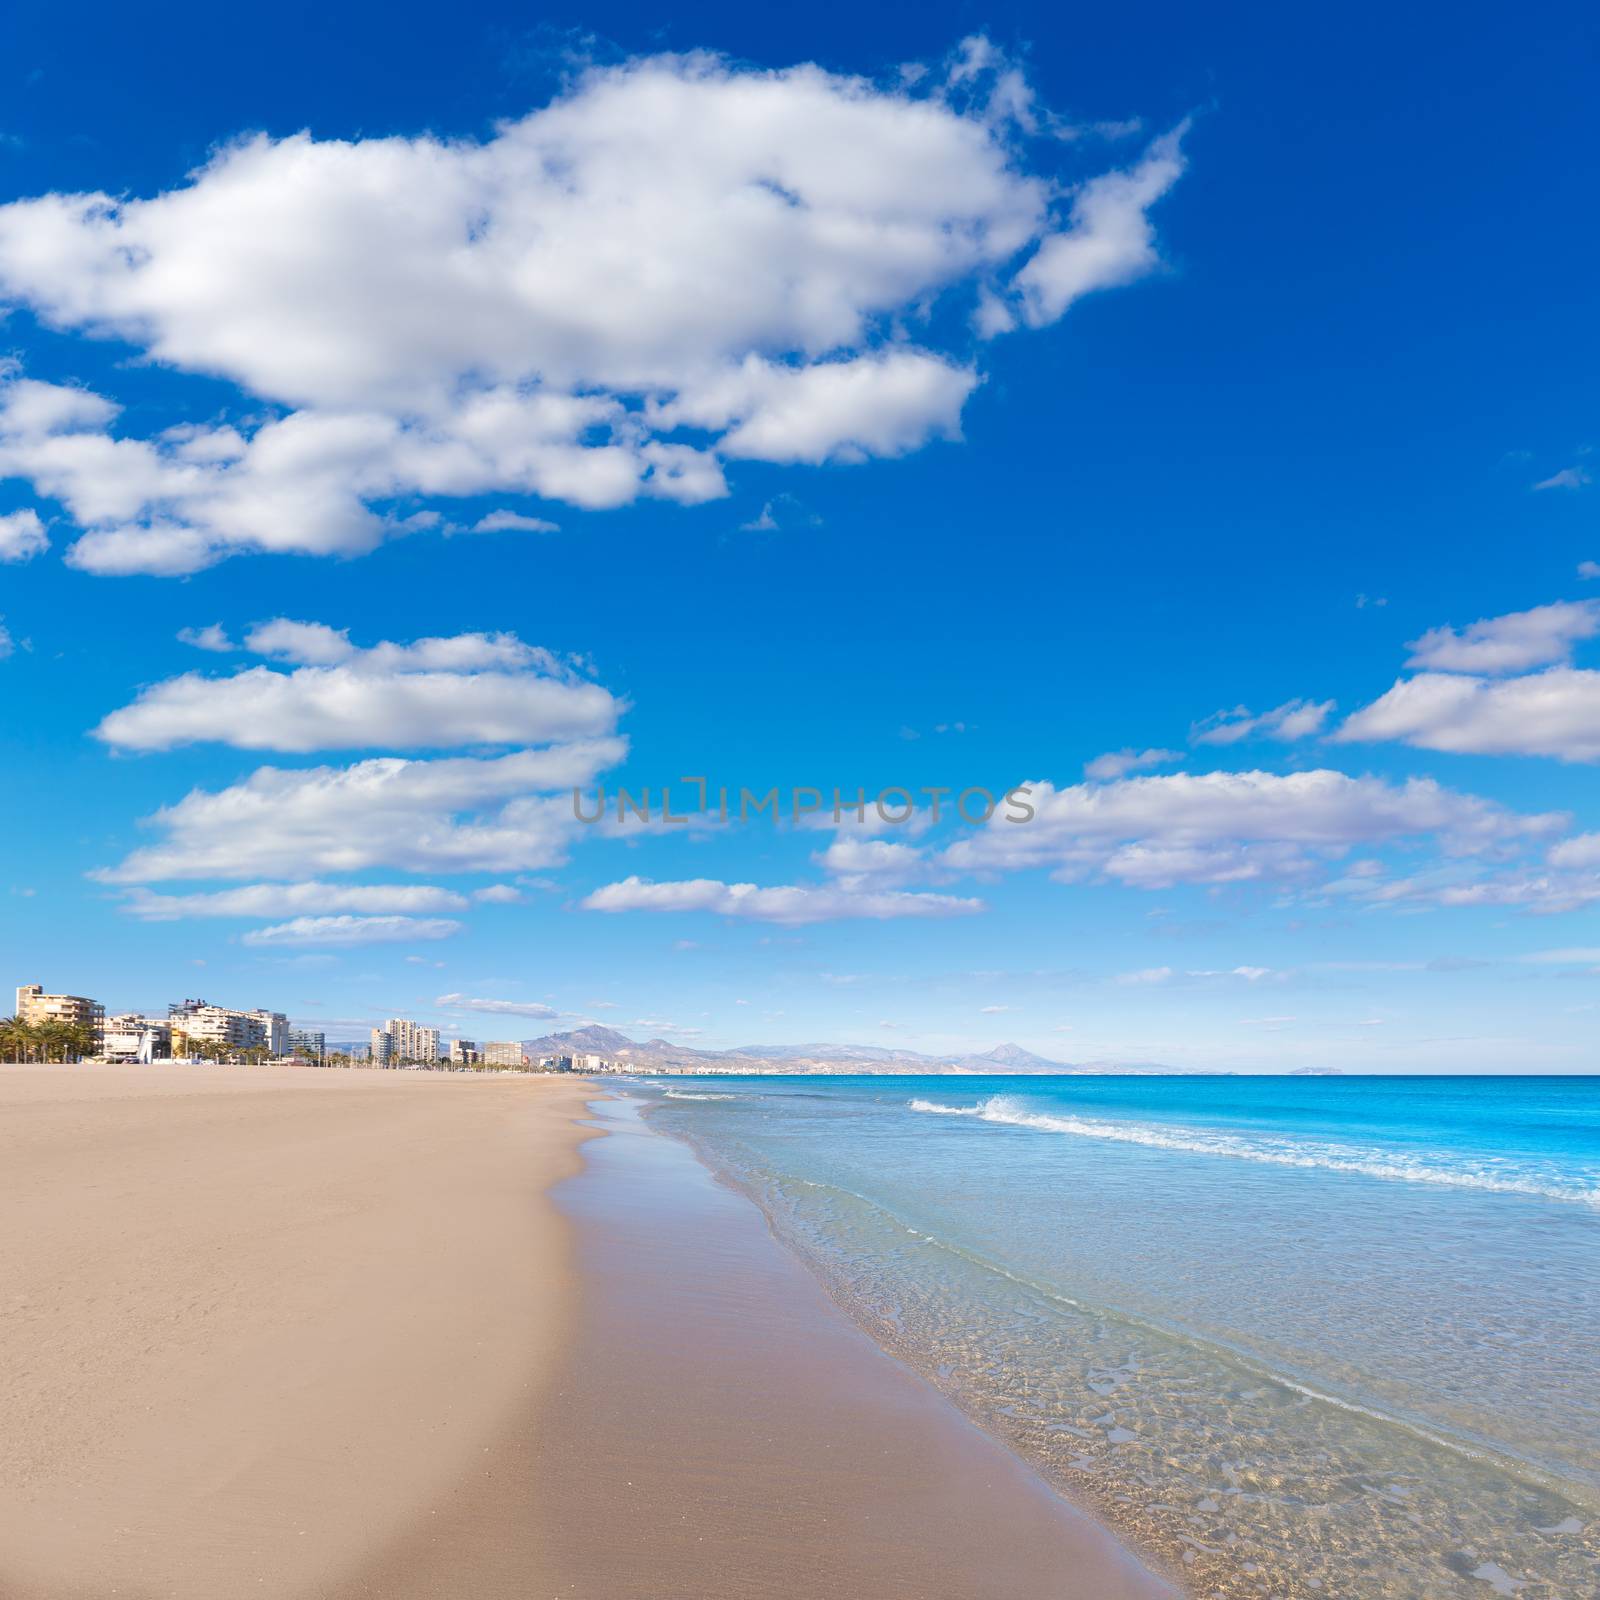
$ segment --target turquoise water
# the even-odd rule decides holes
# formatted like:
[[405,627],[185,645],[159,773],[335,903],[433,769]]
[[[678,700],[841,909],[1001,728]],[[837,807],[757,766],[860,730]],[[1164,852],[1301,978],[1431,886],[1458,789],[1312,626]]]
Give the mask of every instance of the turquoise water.
[[1200,1594],[1432,1597],[1452,1595],[1600,1595],[1600,1079],[1099,1077],[670,1079],[635,1082],[656,1126],[690,1140],[717,1171],[750,1193],[856,1320],[1076,1497],[1090,1501]]

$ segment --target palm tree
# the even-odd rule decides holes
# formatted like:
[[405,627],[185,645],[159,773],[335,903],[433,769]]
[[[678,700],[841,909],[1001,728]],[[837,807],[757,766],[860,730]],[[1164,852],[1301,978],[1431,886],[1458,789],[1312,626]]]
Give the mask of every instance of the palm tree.
[[28,1024],[13,1016],[0,1017],[0,1057],[12,1062],[25,1061],[30,1041]]

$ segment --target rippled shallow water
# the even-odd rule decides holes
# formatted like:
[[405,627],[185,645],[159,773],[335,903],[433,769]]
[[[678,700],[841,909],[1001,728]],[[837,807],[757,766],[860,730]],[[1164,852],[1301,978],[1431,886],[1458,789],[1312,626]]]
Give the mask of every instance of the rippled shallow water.
[[769,1078],[638,1082],[657,1126],[690,1139],[715,1168],[749,1191],[861,1324],[1076,1497],[1088,1501],[1201,1595],[1403,1597],[1600,1595],[1600,1079]]

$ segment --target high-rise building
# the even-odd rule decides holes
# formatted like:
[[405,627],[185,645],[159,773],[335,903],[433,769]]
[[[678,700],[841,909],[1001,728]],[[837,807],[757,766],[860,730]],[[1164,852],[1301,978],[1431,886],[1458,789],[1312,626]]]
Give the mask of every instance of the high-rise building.
[[288,1054],[320,1062],[326,1058],[326,1041],[324,1032],[305,1029],[289,1028],[287,1036]]
[[488,1041],[483,1044],[481,1052],[483,1064],[487,1066],[502,1067],[522,1067],[526,1062],[521,1043],[517,1041]]
[[461,1066],[475,1066],[481,1064],[482,1056],[477,1044],[469,1039],[459,1038],[452,1041],[449,1048],[449,1058],[452,1065]]
[[91,1042],[91,1052],[98,1053],[103,1042],[105,1017],[103,1005],[83,996],[44,993],[41,985],[36,983],[17,987],[15,1014],[18,1021],[37,1026],[49,1023],[59,1023],[84,1029]]
[[169,1018],[175,1040],[180,1034],[188,1045],[213,1045],[228,1051],[262,1050],[269,1056],[283,1056],[288,1049],[288,1026],[285,1014],[261,1010],[244,1011],[210,1004],[200,999],[187,999],[169,1007]]
[[431,1067],[437,1064],[440,1054],[440,1031],[405,1019],[391,1018],[386,1021],[383,1028],[371,1030],[371,1058],[375,1066],[421,1065]]
[[385,1030],[393,1040],[396,1058],[401,1062],[431,1065],[439,1061],[439,1029],[422,1025],[405,1019],[392,1018],[385,1022]]

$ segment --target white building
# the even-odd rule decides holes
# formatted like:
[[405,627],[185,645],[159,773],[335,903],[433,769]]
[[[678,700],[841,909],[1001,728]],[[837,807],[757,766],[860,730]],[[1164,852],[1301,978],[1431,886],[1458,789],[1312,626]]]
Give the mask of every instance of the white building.
[[520,1068],[527,1064],[527,1059],[523,1052],[521,1043],[517,1041],[488,1041],[483,1044],[481,1054],[485,1066]]
[[482,1062],[482,1054],[474,1041],[459,1038],[452,1041],[449,1048],[449,1060],[453,1066],[476,1066]]
[[109,1062],[144,1063],[170,1058],[171,1053],[171,1028],[169,1020],[132,1013],[116,1015],[106,1021],[101,1055]]
[[419,1064],[431,1067],[437,1064],[440,1054],[439,1047],[440,1031],[405,1019],[390,1018],[381,1029],[371,1029],[371,1059],[375,1066],[396,1066],[404,1064]]
[[197,1044],[217,1046],[226,1051],[263,1050],[268,1056],[281,1057],[288,1051],[288,1022],[285,1014],[261,1010],[241,1010],[209,1004],[201,999],[189,999],[169,1007],[169,1020],[174,1040],[181,1036],[187,1050]]

